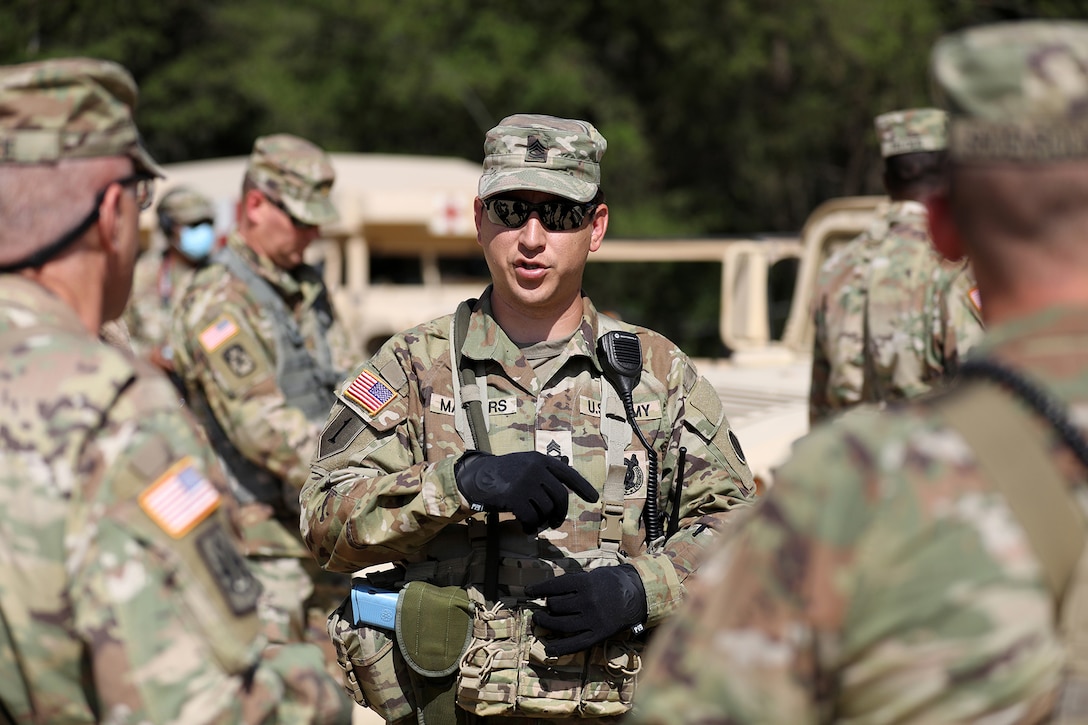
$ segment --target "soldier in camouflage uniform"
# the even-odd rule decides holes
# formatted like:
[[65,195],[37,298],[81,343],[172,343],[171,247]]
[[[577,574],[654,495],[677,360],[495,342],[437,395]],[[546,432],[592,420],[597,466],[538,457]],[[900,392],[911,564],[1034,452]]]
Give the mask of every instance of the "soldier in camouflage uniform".
[[163,195],[157,208],[157,219],[167,246],[161,250],[153,249],[142,255],[137,262],[133,284],[133,292],[122,319],[126,322],[134,350],[168,373],[174,372],[172,347],[167,342],[174,298],[182,293],[193,272],[204,265],[213,250],[215,242],[214,220],[215,211],[210,200],[189,187],[179,185]]
[[[802,441],[758,509],[703,569],[706,587],[696,591],[658,639],[639,693],[637,723],[707,722],[1022,723],[1046,719],[1060,685],[1065,646],[1077,640],[1060,637],[1055,613],[1063,595],[1044,536],[1066,518],[1084,528],[1083,494],[1088,398],[1088,23],[1026,22],[977,27],[939,40],[932,55],[932,74],[950,109],[949,189],[928,202],[934,241],[947,257],[969,254],[983,297],[987,332],[947,391],[887,409],[850,412]],[[1066,559],[1082,567],[1067,591],[1084,590],[1083,542]],[[1061,701],[1064,715],[1070,688],[1067,680]]]
[[930,243],[924,200],[939,184],[947,137],[945,112],[935,109],[914,109],[878,115],[875,122],[885,163],[884,183],[891,200],[866,232],[834,253],[821,270],[814,302],[815,331],[810,399],[810,423],[817,423],[842,410],[865,403],[885,403],[917,396],[954,374],[960,358],[982,333],[977,291],[965,262],[951,263],[941,259]]
[[[476,624],[471,640],[422,627],[428,637],[448,644],[457,686],[448,679],[436,685],[449,699],[432,698],[427,681],[405,682],[403,658],[419,659],[414,640],[386,649],[391,633],[369,628],[354,630],[335,615],[329,629],[341,646],[354,693],[391,721],[449,722],[482,718],[519,722],[617,716],[628,709],[640,660],[642,630],[655,627],[677,607],[705,549],[753,491],[751,475],[713,387],[673,343],[652,331],[602,316],[580,289],[587,256],[602,244],[609,216],[598,181],[606,140],[589,123],[540,115],[514,115],[486,134],[484,168],[475,205],[476,226],[493,281],[478,300],[463,304],[457,312],[396,335],[341,385],[302,496],[304,537],[313,554],[330,570],[346,572],[373,565],[397,564],[369,581],[409,593],[433,590],[459,602]],[[635,344],[630,412],[603,374],[598,339],[610,330]],[[677,521],[662,532],[660,512],[674,513]],[[414,623],[398,620],[401,634]],[[441,609],[428,615],[445,622]]]
[[0,297],[0,491],[4,513],[0,536],[0,721],[24,723],[81,722],[137,723],[344,722],[351,714],[338,682],[324,674],[320,652],[309,644],[266,648],[255,612],[259,586],[241,556],[222,471],[191,420],[178,408],[175,390],[155,368],[95,339],[100,327],[119,316],[128,297],[138,245],[138,214],[152,198],[152,183],[162,172],[141,146],[131,115],[137,91],[129,73],[115,63],[82,58],[0,67]]
[[197,272],[175,308],[170,335],[177,374],[183,379],[189,402],[228,468],[243,512],[245,550],[265,589],[260,606],[268,621],[277,623],[269,635],[281,641],[310,640],[328,649],[330,668],[336,670],[324,625],[330,610],[345,596],[349,578],[322,573],[301,542],[298,525],[298,499],[322,423],[333,402],[333,386],[355,364],[346,331],[336,317],[320,273],[302,260],[304,251],[320,234],[320,225],[339,218],[330,197],[335,172],[326,153],[308,141],[282,133],[256,139],[243,182],[237,228],[205,267]]

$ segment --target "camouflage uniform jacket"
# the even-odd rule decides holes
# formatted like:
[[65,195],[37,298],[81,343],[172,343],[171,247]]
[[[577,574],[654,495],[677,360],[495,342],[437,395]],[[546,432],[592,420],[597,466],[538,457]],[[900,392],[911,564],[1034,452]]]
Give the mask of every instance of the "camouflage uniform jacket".
[[[460,556],[472,525],[466,522],[472,512],[456,486],[454,464],[467,447],[455,428],[449,317],[444,317],[395,336],[345,384],[372,374],[398,394],[374,416],[342,392],[322,435],[310,479],[302,493],[304,538],[317,559],[329,570],[350,571],[385,562],[412,562],[426,572],[428,565]],[[646,500],[645,451],[635,436],[624,456],[632,474],[624,489],[621,550],[629,554],[645,585],[651,627],[673,610],[682,597],[684,580],[696,569],[704,550],[731,511],[748,500],[753,489],[751,475],[713,388],[674,344],[648,329],[613,323],[640,336],[645,370],[633,396],[639,426],[660,455],[659,502],[663,512],[675,479],[678,447],[687,446],[687,457],[679,531],[651,553],[646,550],[641,515]],[[602,491],[606,469],[601,423],[601,370],[595,350],[600,317],[587,297],[581,326],[550,366],[546,384],[491,316],[489,287],[472,315],[462,353],[479,365],[486,380],[485,413],[494,454],[533,450],[561,456]],[[589,504],[571,494],[567,520],[560,528],[528,537],[514,521],[508,522],[504,543],[526,555],[518,566],[549,569],[598,547],[602,503]],[[461,564],[436,565],[432,573],[422,577],[441,585],[478,585],[483,551],[474,549]]]
[[240,555],[219,468],[189,418],[178,407],[176,393],[168,381],[148,365],[90,336],[70,308],[43,288],[17,276],[1,276],[0,285],[0,490],[5,513],[0,538],[0,633],[0,711],[16,722],[208,723],[334,721],[344,702],[337,683],[323,673],[319,650],[305,645],[264,651],[254,611],[259,588]]
[[915,201],[893,202],[865,233],[836,252],[822,268],[814,304],[815,335],[810,396],[810,421],[816,423],[843,409],[865,403],[885,403],[919,395],[954,374],[960,358],[982,333],[978,308],[972,301],[973,280],[963,264],[953,265],[941,260],[929,241],[925,207]]
[[[302,410],[289,406],[276,375],[277,318],[260,304],[244,281],[234,276],[225,266],[213,262],[195,273],[173,316],[171,334],[175,366],[191,395],[202,396],[232,447],[283,484],[283,498],[297,500],[297,492],[305,481],[322,420],[310,420]],[[306,348],[313,351],[322,328],[313,306],[326,289],[316,270],[304,265],[289,273],[256,254],[236,232],[229,237],[227,245],[280,295],[293,312]],[[287,532],[257,524],[246,529],[247,549],[270,555],[308,556],[297,539],[297,521],[290,520]],[[336,368],[347,371],[355,366],[345,328],[335,318],[326,337]]]
[[[691,594],[689,604],[654,641],[660,644],[641,683],[641,722],[849,722],[853,723],[1034,722],[1049,710],[1064,656],[1053,617],[1056,609],[1040,563],[1007,500],[979,472],[979,458],[960,435],[946,425],[940,408],[923,399],[884,411],[857,410],[814,432],[801,442],[755,513],[705,566],[700,581],[713,585]],[[1088,308],[1047,311],[992,330],[973,353],[995,358],[1036,380],[1070,408],[1083,433],[1088,421]],[[1073,485],[1084,480],[1084,471],[1050,426],[1037,419],[1057,465]]]
[[158,250],[149,250],[140,257],[136,264],[131,297],[122,317],[128,328],[132,346],[138,355],[147,356],[151,351],[167,342],[170,328],[174,300],[180,297],[193,273],[193,269]]

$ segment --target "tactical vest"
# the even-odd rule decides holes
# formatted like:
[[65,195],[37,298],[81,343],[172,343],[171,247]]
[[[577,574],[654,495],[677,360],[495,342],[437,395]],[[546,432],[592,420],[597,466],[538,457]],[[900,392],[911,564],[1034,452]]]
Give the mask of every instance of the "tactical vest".
[[[212,263],[221,265],[243,282],[259,306],[275,320],[276,379],[287,406],[301,410],[308,420],[319,424],[327,416],[335,401],[334,388],[344,376],[334,368],[326,336],[334,319],[324,287],[312,308],[318,322],[318,333],[314,339],[315,349],[311,354],[292,311],[268,281],[261,277],[231,247],[225,247],[213,257]],[[290,496],[285,498],[282,483],[266,469],[256,465],[235,448],[214,415],[202,391],[197,390],[193,396],[192,407],[204,424],[213,445],[230,474],[233,492],[241,503],[263,502],[279,510],[285,503],[291,514],[299,512],[297,500]]]

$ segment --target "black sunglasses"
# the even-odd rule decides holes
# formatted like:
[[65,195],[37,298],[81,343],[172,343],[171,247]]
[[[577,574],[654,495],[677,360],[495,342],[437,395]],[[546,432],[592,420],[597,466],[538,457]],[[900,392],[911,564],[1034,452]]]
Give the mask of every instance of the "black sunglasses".
[[568,200],[553,200],[537,203],[532,203],[520,200],[500,197],[493,197],[482,202],[490,221],[508,228],[514,229],[522,227],[534,212],[538,214],[541,224],[549,231],[570,231],[582,227],[592,216],[598,205],[592,202],[576,202]]
[[135,185],[136,201],[141,211],[150,207],[154,194],[155,176],[142,173],[136,173],[111,182],[96,194],[93,207],[86,217],[77,225],[53,242],[18,262],[0,268],[0,272],[10,272],[22,269],[39,267],[61,252],[85,234],[98,219],[100,214],[100,208],[106,193],[112,185],[117,184],[123,187]]

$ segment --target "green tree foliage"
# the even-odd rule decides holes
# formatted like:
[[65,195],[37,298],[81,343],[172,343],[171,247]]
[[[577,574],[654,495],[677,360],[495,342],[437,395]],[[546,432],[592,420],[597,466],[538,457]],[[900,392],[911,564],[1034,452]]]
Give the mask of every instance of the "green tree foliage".
[[[603,180],[613,212],[611,234],[630,238],[797,230],[817,203],[836,196],[880,192],[880,161],[872,126],[873,115],[896,108],[930,104],[927,69],[929,47],[941,33],[975,23],[1026,17],[1088,17],[1085,0],[689,0],[669,4],[647,0],[400,0],[396,2],[345,0],[10,0],[0,5],[0,63],[70,55],[92,55],[120,61],[132,71],[141,87],[140,124],[152,153],[165,162],[245,154],[257,134],[284,131],[310,137],[330,150],[450,155],[479,160],[483,132],[506,114],[527,111],[590,119],[610,140]],[[637,275],[655,285],[691,292],[694,280],[707,291],[690,308],[702,309],[713,293],[713,275],[660,264]],[[604,294],[629,294],[626,282],[605,277],[596,281]],[[625,299],[635,311],[644,302]]]

